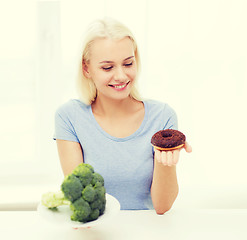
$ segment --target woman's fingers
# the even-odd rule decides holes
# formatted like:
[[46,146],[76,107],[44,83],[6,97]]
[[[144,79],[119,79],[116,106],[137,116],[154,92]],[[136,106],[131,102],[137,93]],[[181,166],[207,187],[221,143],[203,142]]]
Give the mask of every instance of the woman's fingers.
[[179,160],[180,150],[176,150],[174,151],[173,152],[173,165],[176,165],[177,164]]
[[167,152],[166,151],[162,151],[161,154],[161,160],[162,164],[166,166],[167,164],[167,159],[168,161],[167,156]]
[[167,164],[168,166],[172,166],[173,164],[173,151],[168,151],[166,152],[167,160]]
[[180,150],[174,150],[172,151],[161,151],[159,155],[160,158],[159,158],[161,163],[166,166],[172,166],[177,164],[179,160]]
[[[163,164],[165,166],[172,166],[177,164],[178,163],[181,149],[174,150],[168,151],[160,151],[156,149],[155,150],[155,157],[158,162]],[[190,146],[188,142],[185,142],[184,148],[187,153],[193,152],[192,151],[192,147]]]
[[161,154],[162,152],[156,149],[154,149],[155,153],[155,159],[159,162],[161,163]]
[[186,140],[185,143],[184,148],[187,153],[191,153],[192,152],[192,148]]

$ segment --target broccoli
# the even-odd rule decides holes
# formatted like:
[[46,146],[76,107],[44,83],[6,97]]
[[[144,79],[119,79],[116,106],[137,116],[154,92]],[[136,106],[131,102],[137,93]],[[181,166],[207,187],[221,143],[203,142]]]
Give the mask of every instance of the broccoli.
[[97,185],[99,183],[103,184],[101,185],[104,186],[104,179],[100,174],[95,172],[94,174],[93,172],[93,176],[92,183],[94,186],[97,182]]
[[78,198],[77,200],[70,205],[70,209],[74,212],[73,213],[71,216],[71,220],[83,222],[85,222],[90,214],[92,210],[91,209],[89,203],[82,198]]
[[91,166],[88,164],[79,164],[74,170],[72,173],[78,178],[79,178],[80,181],[83,187],[85,187],[89,184],[90,184],[93,178],[93,174],[94,170],[93,170],[92,166]]
[[95,220],[104,213],[106,203],[104,181],[103,177],[98,173],[94,172],[92,165],[81,163],[73,171],[73,172],[65,177],[61,185],[61,191],[57,192],[50,192],[42,195],[42,204],[48,208],[53,210],[62,205],[69,205],[72,212],[71,220],[76,221],[83,222],[87,222]]
[[83,199],[87,201],[87,202],[91,202],[94,201],[96,193],[95,189],[91,186],[93,185],[88,185],[83,189],[82,194]]
[[61,189],[64,194],[65,198],[71,201],[72,202],[81,197],[82,193],[83,187],[79,178],[72,174],[66,176],[61,186]]

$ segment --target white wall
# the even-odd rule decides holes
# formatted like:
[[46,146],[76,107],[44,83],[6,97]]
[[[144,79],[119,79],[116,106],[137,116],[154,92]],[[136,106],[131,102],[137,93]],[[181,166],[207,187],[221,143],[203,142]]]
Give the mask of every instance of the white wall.
[[[223,207],[236,208],[247,207],[247,179],[246,174],[247,164],[246,147],[247,125],[246,103],[247,77],[247,33],[246,29],[247,17],[247,2],[243,0],[180,0],[172,1],[152,0],[140,1],[128,0],[124,1],[98,0],[87,1],[64,0],[60,2],[60,22],[59,33],[61,37],[61,56],[60,77],[50,85],[49,98],[42,100],[47,108],[49,115],[46,120],[48,130],[42,134],[41,142],[47,151],[43,153],[43,158],[50,158],[49,161],[57,161],[56,148],[50,139],[53,126],[52,117],[54,108],[68,99],[75,96],[74,79],[77,69],[78,54],[82,34],[89,22],[95,19],[106,15],[116,18],[129,26],[136,36],[141,51],[142,63],[142,73],[138,83],[144,97],[156,99],[169,103],[177,112],[179,121],[179,129],[185,133],[189,142],[193,148],[193,153],[189,154],[182,152],[180,162],[177,169],[180,186],[180,194],[175,204],[178,207]],[[50,169],[57,172],[58,161]],[[53,99],[53,94],[58,97]]]
[[181,129],[186,132],[194,148],[193,156],[179,166],[180,180],[187,186],[195,186],[203,189],[204,206],[215,201],[217,206],[225,206],[226,201],[230,207],[246,206],[247,194],[247,178],[245,172],[247,168],[247,158],[245,149],[247,128],[246,124],[247,82],[247,51],[246,44],[247,36],[246,27],[247,19],[245,13],[247,9],[246,1],[191,1],[187,14],[179,14],[182,25],[176,39],[182,39],[177,44],[173,45],[173,49],[178,48],[176,58],[167,72],[169,81],[168,85],[169,89],[174,89],[174,93],[168,90],[169,98],[173,100],[175,93],[179,93],[179,101],[172,101],[177,107],[179,116]]
[[[246,175],[247,163],[246,147],[247,141],[247,128],[246,124],[247,116],[247,46],[246,15],[247,1],[203,1],[193,0],[191,1],[151,1],[149,12],[149,30],[148,34],[149,50],[147,67],[149,68],[145,92],[151,97],[155,97],[169,103],[176,109],[179,119],[179,128],[186,133],[188,140],[193,145],[193,151],[191,155],[182,154],[181,160],[178,166],[178,177],[180,182],[181,196],[178,200],[178,205],[183,203],[184,198],[190,206],[247,207],[247,179]],[[183,198],[184,192],[189,194]]]
[[[245,148],[247,131],[246,120],[247,57],[247,34],[246,30],[247,16],[247,2],[243,0],[230,0],[226,1],[214,0],[207,1],[197,0],[183,1],[185,0],[169,1],[153,0],[151,1],[113,1],[106,1],[105,10],[108,16],[115,17],[129,26],[134,33],[140,46],[142,59],[142,72],[139,84],[143,96],[167,102],[177,111],[179,122],[179,129],[185,133],[193,148],[193,153],[189,155],[182,152],[180,162],[178,166],[178,176],[180,184],[180,195],[175,206],[220,207],[247,207],[247,178],[245,174],[247,167],[247,158]],[[84,27],[83,14],[74,14],[70,20],[71,12],[80,12],[78,2],[64,1],[64,14],[68,14],[66,19],[67,25],[63,32],[68,36],[66,44],[72,44],[78,39],[79,29]],[[68,63],[73,56],[71,49],[63,48]],[[100,2],[92,1],[91,9]]]

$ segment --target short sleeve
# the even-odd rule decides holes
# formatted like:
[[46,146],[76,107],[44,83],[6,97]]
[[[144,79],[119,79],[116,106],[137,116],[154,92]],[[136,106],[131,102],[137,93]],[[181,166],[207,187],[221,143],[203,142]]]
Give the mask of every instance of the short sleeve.
[[171,129],[178,130],[178,122],[177,115],[173,108],[172,108],[168,105],[167,104],[165,108],[164,112],[165,110],[165,115],[169,117],[167,118],[166,116],[166,119],[165,124],[163,129]]
[[71,141],[78,142],[79,142],[77,135],[75,131],[73,122],[75,121],[73,113],[73,109],[71,105],[69,109],[68,108],[67,110],[68,106],[61,106],[55,113],[55,132],[53,138],[54,140],[58,139]]

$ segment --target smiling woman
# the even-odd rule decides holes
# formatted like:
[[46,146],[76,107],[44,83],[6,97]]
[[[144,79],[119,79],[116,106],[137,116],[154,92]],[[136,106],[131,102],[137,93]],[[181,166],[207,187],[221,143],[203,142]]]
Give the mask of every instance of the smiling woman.
[[[129,68],[133,67],[135,63],[134,60],[134,56],[131,56],[123,60],[123,62],[122,66],[125,68]],[[130,80],[128,80],[124,83],[114,84],[107,84],[111,87],[115,88],[115,89],[120,91],[125,89],[130,82]],[[104,61],[100,63],[107,63],[111,65],[107,66],[109,65],[103,66],[102,65],[102,69],[108,72],[109,71],[117,67],[115,65],[114,67],[114,62],[110,61]],[[120,79],[119,77],[116,79]],[[135,74],[136,76],[136,73]]]
[[134,55],[133,42],[127,37],[124,38],[119,40],[115,40],[107,38],[100,39],[96,39],[92,45],[91,43],[90,54],[90,60],[87,64],[84,60],[83,63],[83,72],[84,76],[95,84],[97,91],[95,98],[101,95],[120,99],[128,96],[131,92],[133,86],[134,86],[137,73],[136,61]]
[[[175,165],[178,161],[180,149],[168,151],[167,155],[161,154],[161,150],[153,150],[150,142],[152,135],[160,129],[177,128],[177,120],[175,111],[166,103],[150,100],[143,101],[140,97],[135,86],[139,67],[138,50],[136,42],[130,31],[122,24],[112,19],[107,18],[91,23],[89,30],[85,34],[85,39],[78,81],[83,87],[78,90],[84,90],[84,101],[73,99],[64,104],[56,110],[55,121],[56,130],[54,138],[57,142],[60,161],[65,176],[71,173],[76,166],[82,162],[90,164],[104,177],[106,192],[112,195],[118,199],[122,209],[136,209],[141,210],[154,208],[158,214],[162,214],[170,209],[177,196],[178,188]],[[157,162],[157,156],[167,156],[167,161]],[[184,148],[187,152],[191,152],[190,146],[185,143]]]
[[[130,94],[134,99],[141,99],[135,85],[138,75],[140,67],[139,52],[135,39],[131,31],[122,24],[116,21],[114,22],[110,19],[106,19],[103,21],[96,21],[90,25],[87,31],[87,36],[84,41],[83,45],[82,62],[79,66],[78,79],[78,89],[82,100],[87,104],[91,104],[96,97],[97,92],[95,87],[97,87],[98,81],[97,82],[98,76],[93,84],[92,80],[92,74],[98,74],[102,81],[108,81],[107,85],[116,86],[115,89],[121,89],[121,87],[126,88],[129,84],[133,85]],[[117,81],[113,83],[109,81]],[[113,26],[117,24],[117,27]],[[129,83],[127,85],[127,79]],[[131,79],[126,78],[127,76]]]
[[[134,52],[122,57],[121,61],[133,55],[134,58],[119,62],[111,58],[105,58],[98,61],[113,61],[102,65],[106,69],[99,69],[110,75],[112,71],[119,70],[120,76],[131,67],[127,64],[136,64],[137,73],[134,86],[130,89],[134,100],[142,100],[135,89],[139,84],[138,89],[143,96],[171,103],[180,118],[179,127],[193,143],[195,151],[192,155],[181,155],[184,161],[180,161],[177,168],[180,180],[180,198],[175,201],[183,206],[246,208],[247,198],[246,190],[247,184],[246,171],[247,165],[245,149],[247,130],[247,116],[245,112],[247,99],[246,62],[247,51],[246,46],[247,36],[245,31],[247,0],[211,1],[177,1],[149,0],[141,1],[89,0],[72,1],[62,0],[58,1],[48,0],[0,0],[0,26],[1,30],[0,59],[0,110],[1,114],[0,135],[1,156],[0,163],[0,185],[4,198],[7,202],[15,196],[22,200],[24,196],[39,196],[39,185],[45,190],[48,183],[55,184],[62,176],[55,144],[51,139],[54,132],[54,113],[58,106],[72,98],[78,98],[77,89],[85,102],[95,98],[95,86],[86,81],[80,81],[78,89],[73,87],[79,67],[79,80],[83,78],[81,46],[82,29],[86,28],[89,22],[103,16],[110,16],[118,19],[130,27],[138,42],[138,50],[133,41]],[[86,115],[99,133],[108,139],[99,143],[93,137],[90,141],[99,159],[103,158],[112,141],[120,141],[113,136],[121,136],[120,145],[124,146],[123,139],[131,142],[143,132],[150,116],[157,120],[157,116],[148,103],[144,101],[128,112],[128,119],[122,120],[117,111],[112,111],[117,118],[114,123],[110,117],[104,123],[100,118],[102,114],[94,105],[90,106]],[[128,82],[109,82],[109,90],[115,95],[120,94],[130,87]],[[165,127],[177,128],[174,112],[164,103],[164,110],[172,117]],[[123,161],[121,178],[133,165]],[[76,130],[81,129],[85,132],[89,131],[85,117]],[[73,127],[68,116],[63,112],[64,121],[70,127],[68,132],[73,133]],[[120,154],[112,156],[114,163],[118,162],[124,147],[114,149]],[[228,128],[231,128],[231,139],[239,139],[231,142],[231,148],[226,148],[229,144]],[[93,152],[87,151],[84,143],[83,156],[88,159]],[[135,155],[137,146],[129,146],[129,155]],[[140,63],[138,57],[141,51],[143,71],[139,74]],[[221,142],[211,136],[212,130],[220,136]],[[70,114],[77,114],[82,118],[80,109],[74,113],[72,108]],[[82,152],[80,143],[73,153]],[[23,194],[23,185],[32,185]],[[92,136],[87,136],[81,143],[87,142]],[[145,143],[140,141],[140,149],[144,148]],[[94,30],[90,29],[91,33],[89,39],[94,36]],[[103,147],[102,151],[97,150],[98,145]],[[118,123],[121,127],[121,133],[119,127],[113,127]],[[73,141],[79,140],[70,136]]]

